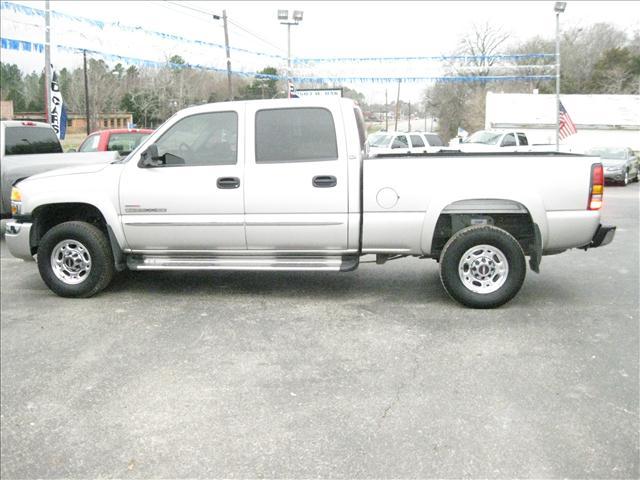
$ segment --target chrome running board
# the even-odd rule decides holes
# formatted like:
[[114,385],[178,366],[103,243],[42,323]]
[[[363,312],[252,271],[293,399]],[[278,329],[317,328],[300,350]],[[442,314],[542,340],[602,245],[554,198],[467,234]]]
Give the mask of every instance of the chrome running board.
[[352,256],[334,256],[318,257],[290,256],[282,257],[236,256],[203,257],[191,256],[170,256],[132,255],[127,258],[127,267],[132,270],[256,270],[279,271],[346,271],[356,269],[358,262],[358,257]]

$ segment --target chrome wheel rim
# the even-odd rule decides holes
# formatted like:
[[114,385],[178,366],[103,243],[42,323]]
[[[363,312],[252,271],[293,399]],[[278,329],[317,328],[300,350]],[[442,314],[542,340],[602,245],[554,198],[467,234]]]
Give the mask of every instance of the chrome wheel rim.
[[496,291],[502,287],[507,280],[509,269],[507,258],[501,250],[491,245],[477,245],[467,250],[461,258],[458,271],[460,279],[466,288],[476,293],[483,294],[488,294]]
[[57,244],[51,254],[51,266],[53,271],[57,278],[66,284],[71,285],[76,285],[85,281],[88,277],[91,270],[91,255],[85,246],[81,243],[75,240],[67,239]]

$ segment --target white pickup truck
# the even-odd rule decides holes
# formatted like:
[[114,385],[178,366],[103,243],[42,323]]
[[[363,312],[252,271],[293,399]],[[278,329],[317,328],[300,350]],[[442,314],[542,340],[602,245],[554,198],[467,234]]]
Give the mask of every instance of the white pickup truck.
[[11,217],[10,204],[10,194],[12,186],[23,179],[36,174],[65,167],[95,163],[110,163],[118,158],[118,152],[95,152],[63,153],[61,144],[51,125],[46,123],[27,121],[1,121],[0,126],[0,184],[2,192],[0,196],[0,217],[5,218]]
[[525,255],[537,273],[542,256],[578,247],[587,249],[611,242],[616,229],[599,224],[603,187],[603,169],[597,158],[562,154],[432,154],[364,159],[365,131],[361,111],[348,99],[311,99],[217,103],[189,108],[175,114],[120,163],[64,169],[37,175],[21,182],[11,191],[16,217],[7,224],[6,242],[12,255],[31,261],[35,254],[42,280],[59,296],[90,297],[109,285],[116,270],[307,270],[348,271],[357,268],[361,255],[376,254],[378,263],[405,256],[438,259],[443,284],[450,296],[469,307],[492,308],[509,301],[519,291],[526,274]]
[[[532,144],[524,132],[511,130],[481,130],[472,134],[461,142],[451,146],[462,152],[472,153],[495,152],[515,152],[550,151],[555,150],[555,145],[545,144]],[[562,150],[566,150],[565,145]]]

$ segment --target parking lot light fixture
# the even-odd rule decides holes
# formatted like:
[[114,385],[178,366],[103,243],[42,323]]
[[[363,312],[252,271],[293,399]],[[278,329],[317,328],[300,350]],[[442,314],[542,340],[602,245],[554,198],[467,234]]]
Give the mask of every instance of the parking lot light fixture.
[[278,20],[280,20],[280,23],[287,26],[287,63],[286,86],[287,91],[290,93],[289,84],[289,80],[291,73],[291,25],[298,25],[303,19],[303,11],[299,10],[294,10],[292,13],[292,19],[290,22],[288,19],[288,10],[278,10]]
[[562,13],[565,11],[566,7],[566,2],[555,2],[554,11],[557,13]]

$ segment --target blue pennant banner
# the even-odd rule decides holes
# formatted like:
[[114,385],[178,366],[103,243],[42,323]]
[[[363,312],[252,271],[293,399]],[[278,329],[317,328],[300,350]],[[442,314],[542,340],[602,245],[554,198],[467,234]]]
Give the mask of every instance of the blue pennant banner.
[[[83,23],[102,30],[106,27],[114,28],[124,31],[136,33],[142,33],[167,40],[193,44],[203,46],[224,49],[224,45],[193,39],[186,38],[181,36],[154,31],[147,30],[139,26],[124,25],[119,22],[105,22],[91,19],[84,17],[80,17],[52,11],[53,18],[63,19]],[[38,9],[7,1],[0,1],[0,10],[9,10],[18,13],[30,16],[45,17],[45,10]],[[286,57],[262,52],[258,52],[230,46],[230,50],[254,55],[268,57],[286,61]]]
[[[548,80],[555,79],[555,75],[494,75],[488,76],[466,75],[457,75],[453,76],[425,76],[403,77],[353,77],[349,76],[333,77],[289,76],[290,80],[297,83],[395,83],[399,82],[410,83],[440,82],[445,83],[473,82],[514,81]],[[86,53],[111,62],[117,62],[149,68],[159,68],[168,66],[175,69],[189,68],[224,73],[228,71],[224,68],[220,68],[198,64],[178,64],[142,59],[63,45],[56,45],[59,50],[74,53]],[[45,52],[43,44],[1,37],[0,41],[2,49],[39,53]],[[286,80],[286,76],[266,74],[257,72],[231,71],[232,74],[246,78],[254,78],[276,80]]]

